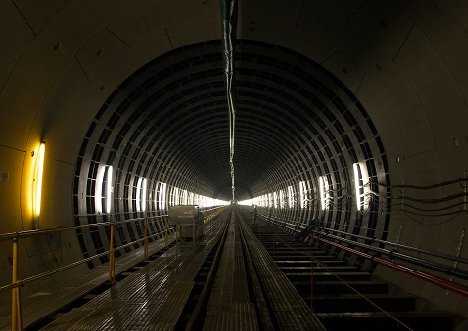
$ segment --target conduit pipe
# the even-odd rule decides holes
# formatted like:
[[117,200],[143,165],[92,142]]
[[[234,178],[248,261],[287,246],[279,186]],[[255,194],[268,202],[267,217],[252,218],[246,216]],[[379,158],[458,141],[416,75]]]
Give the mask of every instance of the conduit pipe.
[[234,47],[236,39],[237,27],[237,2],[234,0],[220,0],[219,3],[222,20],[223,55],[223,59],[226,83],[229,115],[230,147],[230,158],[229,158],[231,177],[232,199],[235,200],[235,186],[234,165],[233,160],[234,156],[235,126],[235,112],[237,101],[235,92],[234,61],[235,51]]
[[468,288],[445,280],[423,272],[408,268],[380,258],[355,250],[319,237],[312,235],[312,239],[313,238],[323,243],[331,245],[340,249],[346,251],[363,258],[367,259],[371,261],[385,266],[391,269],[403,272],[416,277],[422,279],[435,285],[445,289],[463,296],[468,298]]

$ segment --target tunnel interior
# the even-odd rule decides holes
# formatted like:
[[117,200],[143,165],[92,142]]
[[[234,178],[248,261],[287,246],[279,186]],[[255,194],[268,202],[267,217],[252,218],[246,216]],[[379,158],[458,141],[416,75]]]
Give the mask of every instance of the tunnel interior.
[[[333,75],[319,64],[288,48],[251,40],[237,40],[235,57],[237,102],[234,164],[235,172],[236,199],[256,204],[266,214],[298,225],[307,224],[313,219],[328,227],[376,238],[386,239],[390,206],[387,162],[383,144],[368,114],[357,98]],[[110,217],[123,220],[150,215],[165,215],[168,206],[180,204],[201,204],[201,197],[231,201],[231,183],[229,161],[229,139],[227,101],[220,40],[214,40],[174,49],[146,64],[132,74],[111,94],[94,118],[83,140],[76,167],[74,186],[75,225],[109,221]],[[107,244],[106,232],[79,232],[80,244],[85,255],[102,251]],[[141,230],[130,225],[118,232],[122,242],[134,240]],[[109,211],[103,209],[106,199],[112,200]],[[108,180],[112,181],[112,191],[106,192]],[[360,176],[360,188],[355,187],[356,176]],[[146,200],[147,208],[141,209],[142,199]],[[114,168],[111,178],[105,174]]]
[[[344,0],[325,2],[297,0],[277,1],[239,1],[235,66],[237,117],[234,161],[236,197],[240,202],[257,206],[258,215],[295,234],[312,222],[329,235],[335,234],[334,243],[348,241],[345,247],[359,249],[361,243],[389,251],[385,258],[391,262],[395,251],[409,254],[411,259],[425,258],[424,263],[440,266],[443,272],[408,263],[415,271],[424,270],[452,284],[466,288],[468,247],[466,243],[468,136],[468,53],[467,24],[468,2],[459,0],[430,1]],[[115,253],[124,260],[138,251],[144,231],[144,218],[163,219],[173,204],[213,205],[231,200],[231,180],[229,164],[229,115],[223,65],[220,7],[217,1],[126,0],[34,1],[9,0],[0,3],[0,45],[0,203],[2,235],[0,261],[2,285],[11,284],[13,264],[12,236],[25,232],[28,237],[19,241],[19,278],[47,273],[85,258],[101,257],[62,272],[50,274],[21,288],[23,296],[44,292],[59,281],[73,279],[74,275],[105,268],[112,220],[127,222],[116,227],[116,245],[127,245]],[[421,299],[421,310],[436,308],[468,317],[468,301],[465,296],[379,264],[372,271],[372,277],[391,283],[397,291],[409,293]],[[363,269],[373,268],[371,264],[327,245],[328,252]],[[8,307],[12,300],[9,290],[0,292],[0,306]],[[38,178],[39,159],[43,161],[42,195],[37,194]],[[154,222],[149,229],[153,235],[163,230],[163,223]],[[72,229],[45,235],[42,230]]]

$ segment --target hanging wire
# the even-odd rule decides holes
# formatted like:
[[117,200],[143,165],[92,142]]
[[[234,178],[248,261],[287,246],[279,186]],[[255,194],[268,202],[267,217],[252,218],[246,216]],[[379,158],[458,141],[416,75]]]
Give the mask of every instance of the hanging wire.
[[227,91],[227,96],[229,116],[229,122],[230,152],[229,160],[231,177],[232,199],[235,200],[235,182],[234,163],[235,129],[236,119],[235,115],[236,103],[234,69],[234,55],[235,51],[234,46],[236,38],[237,24],[237,2],[234,0],[220,0],[219,3],[222,20],[223,52],[224,65]]

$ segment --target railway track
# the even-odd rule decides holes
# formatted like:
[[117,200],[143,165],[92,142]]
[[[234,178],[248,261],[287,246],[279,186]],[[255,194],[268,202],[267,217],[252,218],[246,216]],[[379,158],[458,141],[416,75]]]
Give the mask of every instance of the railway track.
[[[293,235],[271,225],[266,221],[259,220],[255,224],[250,216],[249,224],[253,232],[268,251],[270,255],[277,265],[285,274],[306,303],[313,309],[315,315],[328,330],[377,330],[381,331],[406,330],[426,330],[448,331],[452,330],[454,315],[439,311],[417,311],[417,297],[408,294],[391,292],[391,284],[373,279],[371,274],[360,270],[331,255],[319,245],[314,243],[296,242]],[[313,276],[311,276],[311,266],[313,266]],[[248,213],[244,213],[248,219]],[[313,256],[311,261],[311,252]]]

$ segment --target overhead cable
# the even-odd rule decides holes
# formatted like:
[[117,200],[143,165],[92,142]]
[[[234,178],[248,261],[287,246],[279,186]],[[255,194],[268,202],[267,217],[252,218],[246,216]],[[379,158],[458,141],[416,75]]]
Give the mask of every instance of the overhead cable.
[[237,2],[234,0],[220,0],[219,3],[222,20],[223,55],[224,69],[226,82],[229,119],[230,147],[230,153],[229,160],[231,177],[232,199],[235,200],[235,185],[234,162],[234,157],[236,113],[235,109],[237,103],[235,91],[234,62],[234,57],[235,51],[234,47],[236,39],[237,25]]

